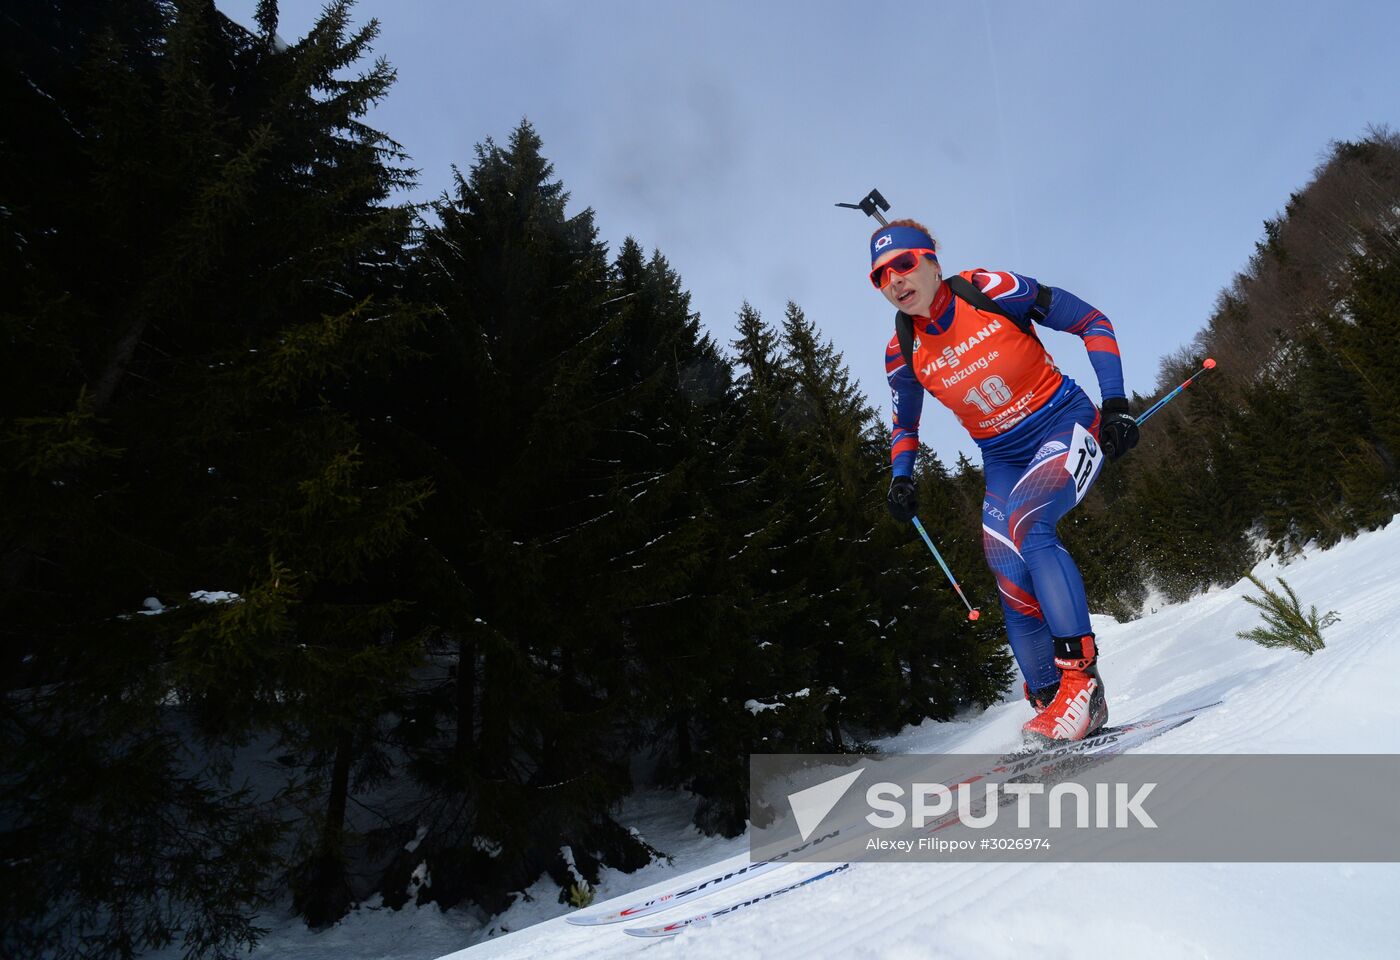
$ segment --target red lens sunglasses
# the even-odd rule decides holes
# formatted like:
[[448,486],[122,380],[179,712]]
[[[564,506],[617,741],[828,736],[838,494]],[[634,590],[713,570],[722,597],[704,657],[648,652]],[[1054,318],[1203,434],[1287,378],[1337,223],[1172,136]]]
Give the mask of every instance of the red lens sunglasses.
[[918,267],[921,255],[936,257],[936,251],[928,249],[919,248],[905,251],[871,271],[869,275],[873,286],[878,290],[883,290],[892,280],[891,272],[901,275],[906,275]]

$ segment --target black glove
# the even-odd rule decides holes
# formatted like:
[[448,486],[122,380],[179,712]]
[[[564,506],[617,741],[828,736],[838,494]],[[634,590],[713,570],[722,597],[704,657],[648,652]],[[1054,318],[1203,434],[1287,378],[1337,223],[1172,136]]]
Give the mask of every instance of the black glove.
[[1129,414],[1127,401],[1123,398],[1109,398],[1104,400],[1101,409],[1102,418],[1099,433],[1100,444],[1109,460],[1116,460],[1138,444],[1139,429],[1135,419]]
[[887,506],[891,515],[899,522],[904,523],[911,521],[917,515],[917,497],[915,484],[911,476],[896,476],[892,481],[887,497]]

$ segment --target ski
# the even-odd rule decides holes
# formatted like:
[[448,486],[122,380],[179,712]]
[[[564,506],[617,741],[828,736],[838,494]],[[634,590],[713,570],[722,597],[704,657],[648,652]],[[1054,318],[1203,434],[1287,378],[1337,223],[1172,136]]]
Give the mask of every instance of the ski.
[[747,863],[692,884],[684,886],[610,912],[585,915],[568,915],[565,920],[575,925],[592,926],[609,924],[638,918],[663,911],[714,892],[743,882],[786,865],[789,857],[836,837],[840,831],[830,831],[765,861]]
[[[999,766],[964,781],[970,783],[1003,773],[1016,774],[1047,763],[1056,763],[1070,756],[1108,756],[1131,748],[1185,724],[1202,712],[1224,702],[1217,702],[1104,728],[1083,740],[1024,751],[1016,751],[1001,755]],[[813,846],[838,837],[864,825],[853,824],[829,831],[768,860],[746,864],[610,912],[567,916],[567,921],[575,925],[596,926],[637,919],[673,908],[788,865],[792,856]],[[637,936],[652,937],[673,935],[698,920],[715,918],[801,885],[807,881],[779,888],[774,892],[672,924],[645,928],[627,928],[626,932]],[[936,831],[952,824],[945,818],[930,824],[929,831]],[[837,871],[831,870],[810,879],[816,879]]]
[[661,925],[645,927],[629,927],[624,930],[628,935],[645,938],[673,937],[694,925],[706,923],[768,900],[847,870],[852,865],[848,862],[839,864],[790,884],[770,890],[762,894],[710,911]]
[[[985,773],[960,781],[968,784],[1003,774],[1014,777],[1038,769],[1044,772],[1070,760],[1093,760],[1118,755],[1188,723],[1202,712],[1219,705],[1223,700],[1209,704],[1111,727],[1106,727],[1082,740],[1057,744],[1027,752],[1004,755],[1000,764]],[[928,832],[935,832],[961,822],[955,810],[929,822],[924,829]],[[1015,798],[1005,793],[999,801],[1004,805]]]
[[748,863],[727,872],[710,877],[698,883],[663,893],[655,897],[629,905],[621,909],[605,913],[586,915],[571,914],[565,918],[569,923],[587,926],[604,925],[638,918],[666,910],[685,902],[748,880],[784,865],[784,861],[771,860],[754,863]]

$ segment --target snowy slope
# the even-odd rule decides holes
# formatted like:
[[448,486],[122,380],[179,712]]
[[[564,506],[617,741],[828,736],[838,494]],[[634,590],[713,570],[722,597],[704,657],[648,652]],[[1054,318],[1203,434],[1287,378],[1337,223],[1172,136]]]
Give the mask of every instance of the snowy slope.
[[[1128,957],[1397,956],[1394,933],[1400,864],[866,864],[666,942],[627,937],[619,925],[603,928],[574,927],[559,916],[449,955],[454,960],[623,956],[647,951],[652,956],[737,960],[749,957],[1036,957],[1080,957],[1090,951]],[[1254,589],[1247,581],[1123,625],[1095,618],[1113,723],[1225,699],[1225,704],[1148,744],[1142,751],[1177,753],[1400,752],[1400,642],[1400,522],[1284,567],[1265,561],[1255,572],[1270,584],[1281,571],[1306,605],[1338,610],[1342,620],[1326,632],[1327,648],[1314,656],[1262,648],[1234,636],[1259,622],[1258,613],[1240,598]],[[1028,708],[1010,701],[961,722],[923,724],[883,743],[887,750],[909,752],[999,752],[1014,741]],[[635,876],[608,875],[600,889],[615,908],[674,887],[687,874],[656,864]],[[732,902],[823,868],[813,865],[786,868],[647,920],[659,923]],[[538,901],[497,920],[510,928],[560,908]],[[748,860],[741,840],[711,847],[731,866]],[[712,861],[687,876],[696,881],[716,872]]]

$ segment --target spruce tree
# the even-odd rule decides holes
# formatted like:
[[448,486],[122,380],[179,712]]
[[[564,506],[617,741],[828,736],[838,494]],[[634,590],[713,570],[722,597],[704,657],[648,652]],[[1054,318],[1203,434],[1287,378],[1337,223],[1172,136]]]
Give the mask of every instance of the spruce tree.
[[743,831],[747,816],[747,756],[751,753],[813,748],[826,741],[822,724],[829,693],[812,682],[813,653],[804,626],[812,594],[804,577],[802,540],[811,535],[808,489],[814,466],[804,458],[782,420],[794,397],[794,378],[779,349],[779,333],[746,303],[739,312],[735,386],[732,411],[722,430],[707,489],[708,511],[715,517],[710,563],[700,582],[713,617],[703,652],[697,652],[686,673],[700,678],[689,706],[686,750],[677,759],[677,773],[699,798],[694,820],[705,832],[734,836]]
[[632,786],[625,746],[637,717],[628,702],[631,685],[650,682],[644,648],[665,638],[639,637],[637,612],[676,597],[678,571],[666,561],[687,537],[688,515],[680,510],[686,465],[700,439],[681,430],[695,418],[679,405],[683,373],[715,369],[716,356],[700,336],[677,279],[659,256],[645,263],[636,244],[625,244],[616,264],[610,263],[588,209],[572,215],[532,126],[523,122],[503,148],[490,141],[478,147],[476,163],[433,208],[440,223],[426,227],[414,283],[437,310],[423,341],[424,358],[396,422],[414,441],[409,451],[438,477],[443,511],[432,513],[446,574],[433,579],[434,604],[452,612],[443,633],[455,668],[449,696],[431,695],[419,705],[431,717],[451,708],[449,736],[416,744],[415,770],[442,798],[429,813],[424,853],[435,880],[425,895],[447,906],[467,896],[489,907],[548,870],[565,889],[574,884],[561,851],[568,846],[587,881],[596,881],[597,859],[630,870],[648,861],[653,852],[613,821],[609,810]]
[[865,732],[895,725],[902,679],[896,660],[878,635],[878,610],[869,589],[883,559],[875,555],[871,536],[883,510],[881,476],[883,441],[877,436],[874,411],[853,384],[843,359],[795,303],[788,302],[781,338],[794,376],[795,395],[785,421],[802,456],[817,468],[804,499],[809,516],[808,548],[803,559],[806,580],[813,598],[807,616],[807,641],[817,656],[811,686],[824,687],[833,698],[824,724],[828,742],[832,748],[845,747],[841,726],[844,717],[858,719]]
[[[1396,321],[1400,307],[1400,231],[1393,229],[1371,231],[1349,266],[1350,285],[1336,315],[1329,318],[1327,329],[1343,374],[1348,377],[1365,406],[1349,408],[1345,421],[1360,442],[1355,455],[1383,478],[1383,492],[1349,492],[1349,499],[1362,503],[1369,496],[1380,513],[1394,509],[1400,486],[1400,337],[1396,337]],[[1366,525],[1386,520],[1372,513]]]
[[[387,90],[393,72],[381,61],[359,75],[344,76],[366,53],[376,26],[348,31],[348,3],[331,3],[308,37],[287,50],[272,44],[273,5],[263,4],[264,36],[252,36],[204,3],[121,5],[62,24],[63,41],[38,68],[64,98],[37,88],[27,110],[71,125],[69,136],[6,146],[13,163],[65,172],[63,184],[40,182],[23,206],[23,288],[2,317],[8,334],[23,345],[7,408],[4,483],[13,503],[34,505],[5,528],[6,605],[30,693],[5,733],[16,759],[15,828],[28,862],[41,855],[56,867],[4,886],[24,893],[33,941],[72,954],[129,955],[181,936],[193,955],[255,941],[250,914],[292,851],[300,906],[313,922],[335,919],[354,896],[346,879],[347,800],[361,745],[373,738],[381,704],[417,659],[415,638],[397,624],[410,597],[395,578],[415,566],[413,522],[429,486],[399,473],[376,439],[376,414],[358,399],[397,364],[417,312],[396,296],[410,217],[387,198],[411,177],[393,143],[361,123],[366,108]],[[288,770],[281,798],[302,803],[313,816],[280,846],[287,811],[233,777],[241,749],[256,735],[278,739]],[[64,744],[67,762],[54,766],[48,730]],[[43,37],[55,26],[39,14],[24,26]]]

